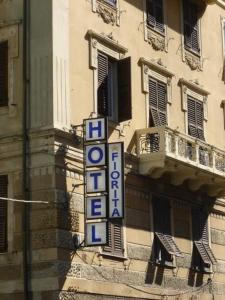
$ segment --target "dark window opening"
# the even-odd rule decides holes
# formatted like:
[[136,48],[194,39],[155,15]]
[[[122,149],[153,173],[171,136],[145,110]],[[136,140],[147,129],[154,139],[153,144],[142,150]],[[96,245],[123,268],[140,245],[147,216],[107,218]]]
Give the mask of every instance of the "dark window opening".
[[104,54],[99,52],[98,55],[98,81],[97,100],[97,104],[98,114],[102,116],[108,116],[111,121],[120,122],[128,120],[132,118],[131,95],[131,61],[130,57],[116,61]]
[[164,33],[165,31],[164,21],[163,10],[163,0],[146,0],[147,19],[147,25],[151,28],[155,30],[161,32],[159,33]]
[[8,104],[8,43],[7,41],[5,42],[0,43],[0,107],[3,106],[7,106]]
[[[0,252],[5,252],[7,249],[7,201],[0,199]],[[8,181],[7,176],[2,176],[4,175],[0,176],[0,197],[7,198],[8,196]]]

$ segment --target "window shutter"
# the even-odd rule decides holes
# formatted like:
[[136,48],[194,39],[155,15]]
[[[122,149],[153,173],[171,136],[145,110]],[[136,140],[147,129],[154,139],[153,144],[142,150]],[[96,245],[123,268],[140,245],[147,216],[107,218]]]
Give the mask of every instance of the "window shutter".
[[98,109],[98,113],[101,115],[107,116],[108,114],[108,97],[109,99],[108,90],[108,57],[105,55],[101,53],[98,53],[98,88],[97,95]]
[[7,42],[0,43],[0,106],[4,106],[7,105],[8,101],[8,42],[6,41]]
[[155,7],[156,19],[156,25],[155,25],[157,30],[161,31],[159,32],[164,32],[163,10],[163,4],[162,0],[157,0],[155,1],[156,9]]
[[132,118],[132,107],[131,86],[131,58],[129,57],[118,61],[118,121],[120,122],[128,120]]
[[152,0],[146,0],[147,16],[147,24],[152,27],[155,27],[156,23],[155,12],[155,8],[154,1]]
[[117,0],[105,0],[105,2],[106,2],[112,5],[112,6],[116,6]]
[[186,47],[197,52],[199,52],[199,35],[198,16],[198,6],[195,4],[187,0],[183,0],[183,13],[184,33],[184,43]]
[[[0,252],[2,252],[6,251],[7,247],[7,201],[1,200],[0,198]],[[7,198],[8,194],[7,192],[8,188],[8,185],[7,176],[0,176],[0,197],[2,197]]]
[[123,235],[123,231],[122,220],[117,219],[119,220],[114,219],[116,220],[109,221],[108,232],[108,246],[105,246],[102,250],[106,253],[112,254],[110,255],[123,256],[124,254],[124,248]]
[[203,103],[196,100],[188,95],[187,99],[188,105],[188,131],[189,135],[198,138],[202,140],[205,140],[204,136],[203,121],[204,117],[203,116],[204,113],[203,109]]
[[[167,104],[167,89],[165,84],[156,80],[150,77],[149,82],[149,100],[150,112],[152,119],[153,126],[162,126],[167,124],[167,110],[166,112]],[[151,126],[151,124],[148,125]]]

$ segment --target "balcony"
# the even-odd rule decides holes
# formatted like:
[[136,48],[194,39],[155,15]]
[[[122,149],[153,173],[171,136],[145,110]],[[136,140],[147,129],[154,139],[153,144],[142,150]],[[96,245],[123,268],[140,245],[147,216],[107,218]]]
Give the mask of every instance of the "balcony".
[[165,174],[169,175],[171,184],[176,185],[180,185],[187,181],[189,188],[193,191],[198,191],[203,185],[209,196],[225,197],[225,152],[217,148],[202,141],[180,133],[167,127],[152,127],[150,128],[142,129],[136,131],[137,143],[137,155],[139,159],[139,173],[156,179],[161,177]]

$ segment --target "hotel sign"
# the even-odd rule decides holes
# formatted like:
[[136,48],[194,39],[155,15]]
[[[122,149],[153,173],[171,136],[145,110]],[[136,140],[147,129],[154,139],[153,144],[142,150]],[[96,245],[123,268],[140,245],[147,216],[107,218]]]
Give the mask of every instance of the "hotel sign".
[[97,118],[95,119],[88,119],[84,120],[84,158],[85,192],[85,246],[102,245],[106,245],[108,240],[108,219],[113,218],[124,218],[124,174],[123,170],[124,166],[123,159],[123,143],[107,143],[108,137],[107,118]]

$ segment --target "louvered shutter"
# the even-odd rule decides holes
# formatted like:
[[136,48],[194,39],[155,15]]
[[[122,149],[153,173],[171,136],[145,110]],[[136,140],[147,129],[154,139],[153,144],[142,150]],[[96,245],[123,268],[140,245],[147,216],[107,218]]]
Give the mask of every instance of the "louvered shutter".
[[128,120],[132,118],[132,107],[131,86],[131,58],[129,57],[118,61],[118,77],[117,75],[118,81],[118,121],[120,122]]
[[154,28],[156,24],[155,12],[155,8],[154,1],[152,0],[146,0],[147,16],[147,24],[152,27]]
[[183,0],[183,14],[184,34],[184,43],[187,48],[196,52],[200,52],[199,45],[199,34],[198,15],[198,6],[195,4],[187,0]]
[[116,220],[111,220],[109,221],[108,232],[108,246],[104,246],[103,251],[112,255],[121,256],[125,255],[124,254],[124,248],[123,235],[123,231],[122,220],[118,220],[114,219]]
[[[7,247],[7,201],[3,200],[0,199],[0,252],[2,252],[6,251]],[[7,194],[8,186],[7,176],[0,176],[0,197],[2,197],[7,198]]]
[[8,104],[8,42],[2,42],[4,43],[0,43],[0,106],[4,106]]
[[151,118],[149,126],[153,125],[154,126],[162,126],[167,124],[167,109],[166,111],[167,105],[167,91],[166,84],[163,83],[153,79],[154,78],[150,78],[149,81],[149,100],[150,114]]
[[[208,221],[208,217],[206,213],[200,209],[193,209],[192,212],[192,229],[193,235],[194,245],[204,264],[208,267],[211,263],[214,264],[216,263],[216,259],[210,247],[209,246],[209,242]],[[197,268],[200,263],[200,262],[195,256],[193,260],[197,265],[198,263]],[[193,255],[197,255],[196,251],[193,251]]]
[[204,119],[203,114],[204,113],[203,109],[203,103],[195,99],[188,95],[187,99],[188,113],[188,134],[192,136],[200,139],[202,140],[206,139],[204,138],[203,119]]
[[98,88],[97,95],[98,113],[101,115],[107,116],[108,114],[109,109],[108,105],[109,101],[109,97],[108,90],[109,92],[108,71],[108,67],[109,65],[107,56],[101,53],[98,53]]

